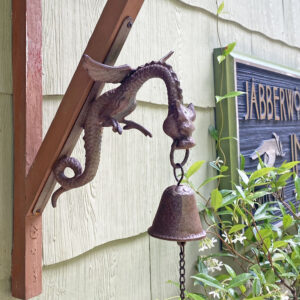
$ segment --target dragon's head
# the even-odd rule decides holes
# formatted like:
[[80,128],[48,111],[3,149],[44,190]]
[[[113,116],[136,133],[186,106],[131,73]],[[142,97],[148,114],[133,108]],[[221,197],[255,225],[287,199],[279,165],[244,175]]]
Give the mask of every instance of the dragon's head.
[[163,129],[166,134],[172,138],[176,143],[176,149],[188,149],[196,145],[193,138],[192,137],[192,133],[195,129],[193,122],[196,117],[195,109],[192,103],[185,107],[180,101],[176,101],[176,107],[169,108],[169,112],[167,117],[163,124]]

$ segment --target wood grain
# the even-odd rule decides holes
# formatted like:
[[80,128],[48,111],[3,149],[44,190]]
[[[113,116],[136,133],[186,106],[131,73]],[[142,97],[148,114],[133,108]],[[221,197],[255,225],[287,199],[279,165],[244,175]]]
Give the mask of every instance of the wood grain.
[[[162,127],[163,121],[167,115],[167,106],[153,105],[140,102],[136,110],[131,116],[133,120],[143,125],[152,132],[153,138],[147,138],[137,131],[124,131],[122,136],[113,133],[110,128],[104,129],[103,144],[99,169],[96,177],[90,184],[66,193],[59,200],[58,206],[55,210],[49,205],[45,208],[44,217],[45,226],[44,235],[44,261],[45,266],[68,259],[109,241],[129,237],[146,231],[151,223],[164,188],[174,182],[172,170],[169,163],[169,153],[171,141],[163,132]],[[189,164],[200,159],[210,160],[214,158],[214,144],[208,135],[207,126],[214,123],[213,110],[197,109],[196,130],[194,135],[197,145],[191,152]],[[44,101],[44,130],[46,130],[59,103],[59,97],[46,97]],[[83,162],[85,154],[81,138],[72,155]],[[211,174],[210,169],[205,166],[200,174],[195,177],[195,182],[204,180],[205,176]]]
[[12,12],[13,26],[13,47],[12,51],[13,63],[13,104],[14,138],[14,195],[13,218],[13,240],[12,263],[12,295],[17,298],[28,299],[41,293],[42,289],[42,282],[41,278],[42,268],[42,216],[27,216],[27,207],[31,201],[27,196],[28,186],[26,182],[26,176],[39,147],[42,139],[42,32],[41,23],[42,19],[41,0],[13,0]]

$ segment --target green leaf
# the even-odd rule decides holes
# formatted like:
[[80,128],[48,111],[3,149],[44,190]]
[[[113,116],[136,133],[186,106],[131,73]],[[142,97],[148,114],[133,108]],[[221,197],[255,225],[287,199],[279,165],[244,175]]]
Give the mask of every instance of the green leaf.
[[266,253],[267,253],[269,248],[270,248],[271,244],[271,239],[269,238],[265,238],[264,241],[263,245],[263,249],[265,252]]
[[220,172],[222,172],[222,173],[227,171],[228,170],[228,166],[223,165],[222,167],[221,165]]
[[284,229],[286,229],[292,225],[293,223],[293,218],[289,215],[287,214],[283,216],[283,225]]
[[259,278],[255,278],[253,282],[252,291],[254,296],[256,296],[260,294],[261,290],[261,284]]
[[211,137],[213,137],[217,142],[219,137],[217,129],[212,125],[211,124],[208,128],[209,133]]
[[233,42],[229,44],[225,47],[223,54],[223,55],[228,56],[234,49],[236,45],[236,42]]
[[240,177],[245,184],[248,185],[249,181],[249,179],[245,172],[241,170],[237,169],[238,172]]
[[248,195],[248,199],[253,200],[260,198],[266,195],[270,194],[270,192],[262,190],[260,191],[258,191],[252,194]]
[[269,298],[273,295],[271,294],[268,294],[260,296],[257,297],[247,298],[247,300],[263,300],[267,298]]
[[294,182],[295,183],[296,195],[296,199],[299,200],[300,200],[300,178],[296,175]]
[[217,59],[220,65],[226,58],[226,56],[224,55],[221,55],[217,56]]
[[224,265],[228,273],[231,277],[231,278],[235,278],[236,277],[236,273],[235,272],[229,265],[225,264]]
[[254,216],[256,216],[265,212],[268,208],[269,202],[265,202],[267,203],[262,204],[255,212]]
[[274,262],[277,261],[281,261],[285,260],[285,256],[280,253],[275,253],[272,258],[273,263]]
[[224,137],[220,138],[220,141],[228,140],[232,140],[230,139],[237,141],[239,140],[235,137],[229,136],[228,137]]
[[258,178],[261,177],[262,177],[269,173],[275,169],[274,167],[265,167],[267,168],[262,168],[252,173],[249,180],[252,181],[253,181]]
[[264,229],[259,230],[257,234],[256,232],[256,236],[257,240],[261,241],[260,240],[262,239],[263,240],[273,235],[273,231],[272,230],[267,228],[262,228]]
[[277,250],[281,252],[280,253],[285,257],[285,259],[289,264],[295,271],[297,274],[298,275],[299,273],[297,268],[292,260],[289,256],[288,254],[287,254],[283,251],[279,249]]
[[245,158],[241,153],[240,156],[240,169],[243,170],[244,170],[245,166]]
[[276,184],[278,186],[284,186],[286,185],[286,181],[294,174],[291,172],[287,172],[289,173],[286,173],[280,176]]
[[224,1],[222,1],[222,2],[219,6],[217,11],[217,15],[220,15],[222,12],[224,8]]
[[197,280],[205,284],[206,285],[219,289],[219,290],[226,291],[222,285],[218,280],[211,276],[210,275],[198,273],[197,275],[190,277]]
[[300,164],[300,161],[294,161],[292,162],[287,162],[289,163],[284,162],[280,167],[281,168],[290,169],[294,167],[299,164]]
[[230,281],[228,287],[227,285],[227,289],[241,286],[242,285],[252,278],[254,277],[250,274],[248,273],[244,273],[242,274],[241,274],[237,276]]
[[201,259],[198,259],[197,268],[198,272],[204,274],[208,274],[208,270],[207,267]]
[[207,258],[216,257],[229,257],[234,258],[235,256],[229,253],[223,252],[219,252],[221,253],[214,253],[210,255],[204,257],[207,259]]
[[204,300],[206,299],[201,296],[196,294],[188,293],[187,295],[188,299],[197,300]]
[[288,201],[289,204],[291,209],[294,214],[297,214],[296,208],[292,202],[290,201]]
[[222,206],[221,207],[227,206],[231,204],[238,198],[236,194],[234,193],[232,193],[228,195],[223,198]]
[[216,175],[218,176],[211,177],[207,179],[203,182],[201,184],[198,188],[198,190],[205,185],[212,181],[216,180],[220,178],[227,177],[226,175]]
[[211,205],[214,209],[216,212],[217,210],[221,205],[222,203],[222,196],[218,189],[214,189],[211,193]]
[[245,228],[247,226],[243,224],[238,224],[236,225],[235,225],[230,229],[229,234],[231,234],[241,230]]
[[226,94],[223,96],[218,96],[214,97],[216,98],[216,101],[217,103],[225,99],[229,98],[233,98],[239,96],[243,94],[245,94],[245,92],[237,91],[233,91],[231,92],[230,92]]
[[276,279],[275,276],[274,270],[272,269],[271,269],[267,271],[265,277],[267,281],[267,283],[272,284],[274,284]]
[[275,243],[274,241],[273,248],[274,249],[284,247],[285,247],[289,244],[287,242],[283,241],[276,241]]
[[290,272],[286,273],[282,273],[281,276],[284,277],[291,278],[292,277],[296,277],[296,275],[294,273]]
[[205,161],[203,159],[202,161],[198,161],[193,164],[188,170],[185,175],[187,179],[188,178],[189,178],[194,174],[201,168]]
[[243,187],[241,187],[237,185],[235,185],[237,190],[244,200],[246,198],[245,194],[242,188]]

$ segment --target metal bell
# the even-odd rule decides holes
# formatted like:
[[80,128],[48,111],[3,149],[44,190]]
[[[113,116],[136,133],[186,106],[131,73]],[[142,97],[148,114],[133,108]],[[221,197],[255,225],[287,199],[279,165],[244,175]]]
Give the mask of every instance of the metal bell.
[[160,204],[153,222],[152,226],[148,229],[148,233],[152,236],[160,239],[180,242],[184,242],[203,239],[206,235],[206,233],[203,229],[201,223],[194,193],[192,189],[183,185],[172,185],[165,189],[161,199]]

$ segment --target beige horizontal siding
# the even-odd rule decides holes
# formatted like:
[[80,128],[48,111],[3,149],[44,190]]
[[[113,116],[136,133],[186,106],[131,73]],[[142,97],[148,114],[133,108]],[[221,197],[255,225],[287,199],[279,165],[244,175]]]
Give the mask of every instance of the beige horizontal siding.
[[48,300],[52,299],[67,300],[81,300],[85,299],[92,300],[151,300],[150,284],[149,247],[149,239],[147,235],[141,235],[141,236],[126,240],[113,242],[86,253],[79,257],[58,265],[47,267],[43,269],[43,295],[32,299],[39,300]]
[[11,260],[12,232],[12,219],[13,197],[13,156],[12,149],[13,145],[12,112],[12,97],[7,95],[0,94],[0,167],[1,165],[0,172],[0,281],[10,278]]
[[0,93],[8,94],[12,94],[12,52],[11,54],[12,49],[12,45],[11,30],[12,26],[11,19],[11,0],[1,0],[0,3]]

